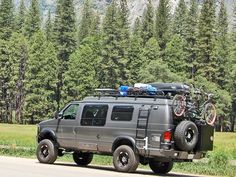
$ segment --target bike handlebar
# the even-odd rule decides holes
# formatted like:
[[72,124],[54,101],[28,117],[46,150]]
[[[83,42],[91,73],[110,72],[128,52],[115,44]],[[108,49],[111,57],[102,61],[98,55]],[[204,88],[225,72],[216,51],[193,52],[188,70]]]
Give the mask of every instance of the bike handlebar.
[[[207,96],[208,98],[209,99],[210,99],[215,96],[213,95],[215,94],[204,92],[200,89],[196,88],[195,87],[193,93],[196,95],[202,95],[200,94]],[[201,86],[201,88],[202,88],[202,87]]]

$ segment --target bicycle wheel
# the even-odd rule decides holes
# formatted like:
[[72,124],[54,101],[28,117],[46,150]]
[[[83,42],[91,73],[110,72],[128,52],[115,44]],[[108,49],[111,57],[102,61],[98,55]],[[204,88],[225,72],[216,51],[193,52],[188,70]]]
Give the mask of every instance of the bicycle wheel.
[[173,111],[175,116],[179,117],[183,115],[185,111],[186,107],[186,104],[185,97],[181,95],[175,95],[175,97],[173,99],[172,105]]
[[215,123],[216,119],[216,109],[214,105],[215,104],[209,103],[208,103],[205,105],[204,112],[203,116],[207,123],[207,124],[212,125]]

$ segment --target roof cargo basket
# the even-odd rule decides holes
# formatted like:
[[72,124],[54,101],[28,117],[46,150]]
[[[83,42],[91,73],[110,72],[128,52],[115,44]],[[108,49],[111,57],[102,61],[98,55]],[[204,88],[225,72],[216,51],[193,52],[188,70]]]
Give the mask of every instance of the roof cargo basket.
[[169,94],[169,95],[173,96],[177,94],[186,93],[190,93],[190,86],[186,85],[188,84],[178,83],[149,83],[151,86],[152,84],[152,86],[157,88],[157,90],[162,90],[165,94],[165,95]]
[[155,94],[153,90],[151,95],[146,91],[134,88],[131,88],[124,93],[124,91],[113,89],[106,88],[104,89],[95,89],[94,97],[95,96],[102,97],[109,96],[118,98],[119,97],[125,97],[142,98],[167,98],[161,90],[155,91]]
[[148,98],[166,98],[170,99],[176,94],[183,93],[189,93],[190,89],[188,85],[175,83],[152,83],[150,84],[135,84],[135,86],[139,85],[148,86],[146,87],[137,87],[121,86],[117,89],[105,88],[99,89],[95,89],[95,93],[94,96],[102,97],[106,96],[121,97],[132,97],[139,98],[137,97]]

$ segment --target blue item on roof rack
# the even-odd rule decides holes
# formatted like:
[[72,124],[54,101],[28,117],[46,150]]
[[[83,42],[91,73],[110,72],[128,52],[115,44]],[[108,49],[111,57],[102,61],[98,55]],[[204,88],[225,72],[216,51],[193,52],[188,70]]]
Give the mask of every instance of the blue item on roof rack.
[[136,84],[135,87],[131,87],[127,86],[124,85],[119,87],[119,95],[122,96],[127,96],[131,95],[136,92],[137,93],[151,95],[157,95],[157,88],[154,87],[150,85],[146,84]]
[[128,92],[129,88],[128,86],[120,86],[119,89],[119,94],[122,96],[128,96]]
[[147,93],[150,95],[156,95],[157,93],[157,88],[150,85],[148,85],[146,89]]

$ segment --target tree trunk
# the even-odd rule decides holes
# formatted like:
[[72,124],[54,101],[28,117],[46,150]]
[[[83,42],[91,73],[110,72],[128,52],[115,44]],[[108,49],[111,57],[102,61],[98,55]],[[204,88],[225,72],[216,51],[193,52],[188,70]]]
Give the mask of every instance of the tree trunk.
[[24,90],[25,71],[26,69],[26,62],[28,58],[27,52],[27,48],[24,44],[22,47],[21,45],[22,55],[20,61],[19,73],[19,77],[17,83],[16,103],[16,117],[17,123],[21,124],[23,123],[22,118],[22,113],[24,102],[25,95]]
[[235,124],[235,116],[236,116],[233,112],[231,115],[231,132],[234,132]]

